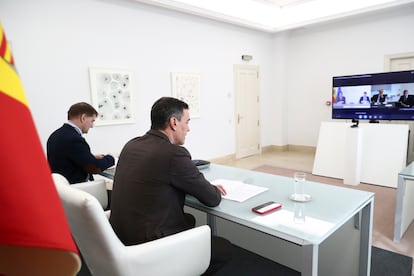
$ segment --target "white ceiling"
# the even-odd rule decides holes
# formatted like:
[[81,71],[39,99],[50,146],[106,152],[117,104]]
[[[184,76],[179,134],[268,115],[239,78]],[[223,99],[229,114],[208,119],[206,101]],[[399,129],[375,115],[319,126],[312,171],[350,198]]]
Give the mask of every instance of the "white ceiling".
[[260,30],[273,33],[304,26],[316,23],[325,22],[330,20],[363,13],[375,11],[398,6],[410,3],[414,3],[414,0],[136,0],[134,1],[176,10],[187,13]]

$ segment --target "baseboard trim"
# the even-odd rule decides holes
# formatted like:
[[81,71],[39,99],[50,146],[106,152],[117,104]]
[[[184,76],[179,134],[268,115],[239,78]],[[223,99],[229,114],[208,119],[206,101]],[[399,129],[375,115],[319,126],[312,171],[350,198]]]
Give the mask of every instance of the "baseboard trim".
[[288,151],[296,151],[310,153],[316,153],[316,147],[309,146],[297,145],[288,145]]
[[276,152],[281,152],[288,151],[288,145],[280,146],[272,145],[268,145],[270,146],[265,146],[261,148],[261,152],[263,153]]
[[[261,153],[283,152],[288,151],[303,152],[316,154],[316,147],[309,146],[295,145],[286,145],[282,146],[272,145],[268,145],[270,146],[265,146],[261,148]],[[228,155],[211,159],[209,161],[213,163],[228,163],[237,160],[235,154],[232,154]]]
[[209,161],[213,163],[224,164],[232,162],[232,161],[236,160],[235,154],[232,154],[224,156],[211,159]]

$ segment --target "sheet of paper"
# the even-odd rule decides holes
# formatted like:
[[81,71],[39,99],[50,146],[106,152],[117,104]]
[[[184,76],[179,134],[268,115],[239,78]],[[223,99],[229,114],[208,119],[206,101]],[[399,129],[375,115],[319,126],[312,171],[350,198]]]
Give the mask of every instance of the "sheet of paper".
[[244,183],[240,181],[231,180],[225,179],[217,179],[211,182],[214,186],[219,184],[223,186],[227,193],[223,198],[240,202],[242,202],[250,198],[267,190],[268,190],[268,188]]

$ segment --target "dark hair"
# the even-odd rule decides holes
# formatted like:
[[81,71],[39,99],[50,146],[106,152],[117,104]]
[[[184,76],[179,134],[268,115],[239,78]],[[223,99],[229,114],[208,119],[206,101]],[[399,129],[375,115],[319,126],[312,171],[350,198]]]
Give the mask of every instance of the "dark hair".
[[169,97],[162,97],[156,101],[153,105],[151,109],[151,129],[162,130],[166,128],[171,117],[175,117],[180,121],[184,110],[189,108],[188,104],[182,101],[175,98]]
[[74,104],[69,108],[68,113],[68,120],[75,118],[83,114],[85,114],[88,116],[93,116],[93,115],[97,116],[99,114],[98,113],[94,107],[89,104],[84,102],[81,102],[79,103]]

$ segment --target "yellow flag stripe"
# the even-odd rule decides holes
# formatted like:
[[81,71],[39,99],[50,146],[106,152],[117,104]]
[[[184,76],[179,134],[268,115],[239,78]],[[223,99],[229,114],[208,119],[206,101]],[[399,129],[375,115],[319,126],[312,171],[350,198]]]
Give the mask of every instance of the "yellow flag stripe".
[[12,59],[12,54],[11,50],[9,46],[9,43],[8,45],[7,43],[5,52],[4,56],[5,60],[9,63],[11,63]]
[[2,92],[19,101],[28,107],[28,103],[22,86],[19,77],[15,71],[4,59],[0,58],[0,93]]

